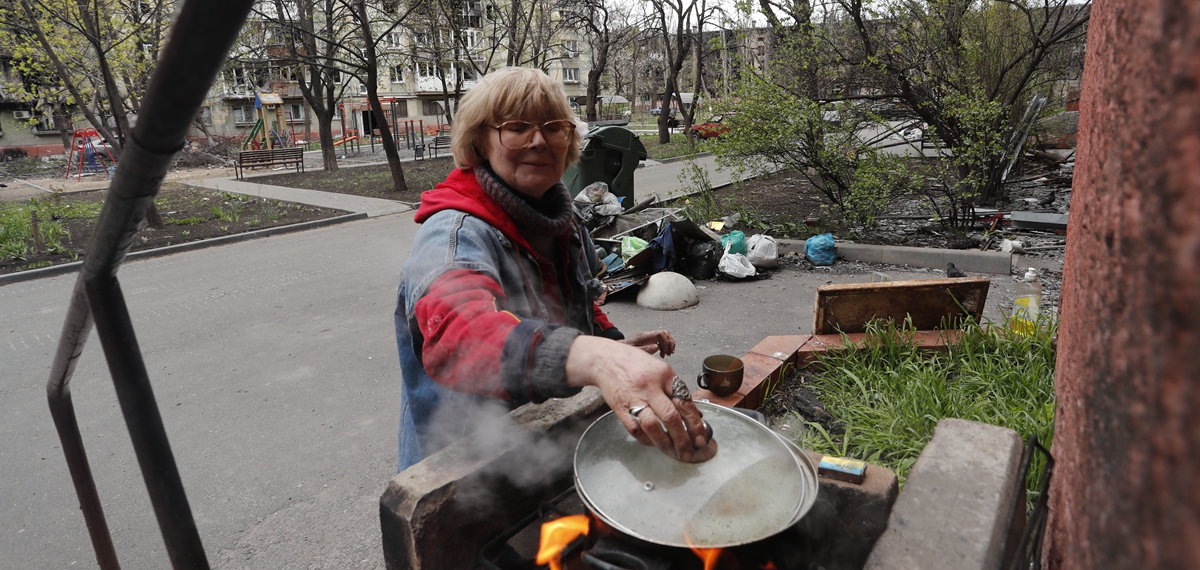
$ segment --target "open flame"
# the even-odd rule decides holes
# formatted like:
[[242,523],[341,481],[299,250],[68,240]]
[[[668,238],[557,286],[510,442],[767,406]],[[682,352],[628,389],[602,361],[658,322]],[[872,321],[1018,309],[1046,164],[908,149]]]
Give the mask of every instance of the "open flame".
[[704,562],[704,570],[715,570],[718,558],[723,550],[719,548],[705,548],[697,547],[691,543],[690,538],[685,533],[684,537],[693,553],[694,553]]
[[562,570],[561,553],[573,541],[581,535],[587,535],[589,531],[589,517],[585,515],[570,515],[553,520],[542,525],[541,530],[540,544],[536,559],[536,563],[540,565],[549,565],[551,570]]

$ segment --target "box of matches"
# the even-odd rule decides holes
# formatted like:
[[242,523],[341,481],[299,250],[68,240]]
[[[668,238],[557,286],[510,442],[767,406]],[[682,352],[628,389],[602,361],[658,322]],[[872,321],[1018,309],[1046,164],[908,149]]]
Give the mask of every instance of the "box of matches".
[[866,462],[848,458],[825,456],[821,461],[818,468],[818,472],[819,476],[838,480],[856,484],[861,484],[865,474]]

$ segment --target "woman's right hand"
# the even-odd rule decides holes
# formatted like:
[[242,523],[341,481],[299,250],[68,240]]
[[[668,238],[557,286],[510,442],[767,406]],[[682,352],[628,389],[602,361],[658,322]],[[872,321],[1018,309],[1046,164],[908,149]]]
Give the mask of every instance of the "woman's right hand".
[[572,344],[567,360],[567,382],[573,386],[595,385],[599,388],[605,400],[631,435],[643,445],[652,445],[664,453],[685,462],[704,462],[716,453],[716,443],[706,438],[701,412],[689,398],[672,397],[672,383],[676,375],[669,365],[640,348],[600,337],[580,335]]

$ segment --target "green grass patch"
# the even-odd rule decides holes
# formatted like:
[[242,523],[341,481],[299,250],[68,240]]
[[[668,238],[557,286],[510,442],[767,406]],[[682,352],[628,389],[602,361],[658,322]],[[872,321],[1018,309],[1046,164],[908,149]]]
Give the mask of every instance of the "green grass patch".
[[45,198],[34,198],[24,202],[0,202],[0,259],[9,260],[25,259],[34,249],[34,229],[33,220],[36,215],[38,237],[45,251],[51,253],[66,253],[62,241],[70,236],[62,222],[67,220],[97,217],[102,205],[98,203],[63,203],[57,195]]
[[189,216],[191,217],[177,218],[169,218],[164,220],[164,224],[169,225],[188,226],[201,224],[206,221],[206,219],[198,216]]
[[[821,372],[807,387],[817,394],[828,412],[845,427],[829,431],[796,415],[795,421],[807,425],[797,444],[825,454],[852,457],[894,469],[902,483],[941,418],[958,418],[1011,428],[1024,439],[1034,433],[1047,449],[1052,441],[1055,404],[1054,379],[1055,352],[1052,343],[1058,324],[1044,319],[1036,331],[1026,336],[1012,332],[1006,324],[966,324],[961,340],[945,353],[917,349],[911,324],[871,323],[865,341],[854,350],[831,351],[820,358]],[[1033,498],[1046,463],[1041,454],[1036,455],[1027,480],[1028,497]]]
[[665,144],[659,143],[657,134],[641,135],[640,140],[646,148],[650,159],[659,160],[688,156],[707,151],[708,142],[697,138],[694,146],[688,144],[686,134],[671,134],[671,141]]

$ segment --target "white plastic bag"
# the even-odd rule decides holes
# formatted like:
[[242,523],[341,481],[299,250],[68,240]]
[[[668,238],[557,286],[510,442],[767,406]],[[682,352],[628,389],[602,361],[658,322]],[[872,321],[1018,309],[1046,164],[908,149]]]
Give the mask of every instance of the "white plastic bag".
[[735,278],[745,278],[754,276],[756,272],[753,265],[745,255],[729,253],[729,249],[727,246],[725,252],[722,256],[718,264],[718,271],[723,274]]
[[754,267],[761,268],[773,268],[778,267],[778,257],[777,246],[774,238],[764,234],[758,234],[748,238],[746,243],[748,250],[747,257]]

